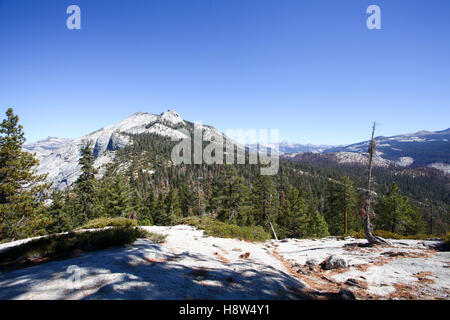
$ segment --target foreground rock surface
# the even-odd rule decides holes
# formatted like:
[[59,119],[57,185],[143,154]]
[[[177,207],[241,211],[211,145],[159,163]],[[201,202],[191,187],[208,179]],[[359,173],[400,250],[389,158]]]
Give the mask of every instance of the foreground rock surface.
[[[0,299],[355,299],[450,299],[450,253],[433,251],[429,246],[436,243],[411,240],[392,241],[392,246],[375,248],[359,247],[366,241],[353,239],[339,240],[331,238],[316,240],[306,240],[288,239],[282,242],[253,243],[234,239],[224,239],[204,236],[203,231],[187,226],[163,227],[143,227],[150,231],[168,235],[166,241],[161,246],[143,238],[127,246],[86,253],[74,258],[50,262],[28,268],[0,274]],[[325,270],[319,263],[330,260],[337,262],[331,270]],[[14,243],[0,245],[0,250]]]

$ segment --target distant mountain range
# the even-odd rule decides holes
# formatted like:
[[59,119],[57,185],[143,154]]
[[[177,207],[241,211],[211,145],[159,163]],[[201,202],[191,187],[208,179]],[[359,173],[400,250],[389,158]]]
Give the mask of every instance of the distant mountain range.
[[[409,166],[432,167],[446,172],[450,172],[450,128],[445,130],[433,132],[427,131],[420,131],[415,133],[399,135],[388,137],[380,136],[375,138],[377,145],[377,155],[389,163],[405,167]],[[335,153],[346,152],[362,154],[368,151],[369,141],[366,141],[341,147],[328,148],[324,153]]]
[[[47,181],[54,183],[54,187],[62,189],[74,182],[80,174],[80,167],[78,163],[80,155],[79,150],[84,141],[91,140],[94,146],[95,165],[99,172],[99,176],[103,175],[107,165],[114,161],[116,151],[132,143],[129,134],[151,133],[160,136],[177,139],[185,137],[178,129],[183,128],[192,131],[193,123],[182,119],[180,115],[174,111],[170,110],[159,115],[140,112],[136,113],[117,123],[103,128],[79,138],[69,139],[50,137],[44,140],[23,145],[25,150],[35,154],[40,161],[37,173],[48,174]],[[390,137],[376,137],[378,147],[375,161],[377,165],[388,166],[394,165],[406,167],[411,166],[431,167],[450,173],[450,129],[434,132],[422,131],[412,134],[407,134]],[[276,145],[265,145],[273,153],[277,148],[279,154],[286,159],[302,158],[306,154],[314,154],[314,157],[325,157],[327,161],[331,159],[339,163],[367,163],[367,150],[369,141],[362,142],[345,146],[337,146],[302,144],[284,141]],[[212,135],[226,136],[214,127],[203,125],[202,128],[205,139],[209,140]],[[258,151],[258,145],[250,144],[245,147],[252,152]]]
[[[450,174],[450,128],[445,130],[433,132],[427,131],[420,131],[416,133],[398,135],[390,137],[379,136],[375,138],[377,145],[377,150],[375,158],[375,164],[381,166],[422,167],[432,167]],[[370,140],[343,146],[337,146],[302,144],[283,141],[277,145],[273,144],[262,145],[254,144],[247,145],[248,149],[252,151],[256,151],[263,146],[272,152],[277,153],[286,159],[305,158],[305,153],[323,154],[323,158],[329,160],[333,160],[339,163],[356,164],[363,164],[367,163],[367,151]],[[319,159],[319,155],[312,158]]]
[[271,152],[280,154],[280,155],[297,153],[301,152],[322,153],[328,149],[332,148],[335,146],[323,145],[302,144],[298,143],[285,141],[283,141],[278,144],[264,144],[266,145],[258,144],[247,144],[247,149],[251,151],[258,151],[261,146],[265,146],[269,150],[271,150]]

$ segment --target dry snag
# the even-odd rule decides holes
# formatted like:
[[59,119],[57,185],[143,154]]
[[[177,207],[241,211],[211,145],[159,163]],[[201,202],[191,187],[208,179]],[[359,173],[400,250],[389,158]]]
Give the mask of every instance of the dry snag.
[[384,244],[388,243],[386,240],[378,236],[372,234],[372,226],[370,222],[371,204],[372,189],[371,191],[372,174],[373,156],[376,149],[376,144],[374,139],[374,135],[375,129],[376,124],[374,122],[372,129],[372,134],[371,139],[368,150],[369,159],[368,168],[367,193],[365,202],[364,207],[363,216],[364,230],[366,238],[371,245],[380,244]]

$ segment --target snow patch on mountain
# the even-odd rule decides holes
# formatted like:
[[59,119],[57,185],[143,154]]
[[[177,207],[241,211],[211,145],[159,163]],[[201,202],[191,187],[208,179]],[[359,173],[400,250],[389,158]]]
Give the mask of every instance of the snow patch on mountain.
[[[433,167],[448,173],[447,167],[450,166],[448,159],[450,159],[450,147],[448,141],[450,137],[450,128],[448,129],[434,132],[428,131],[421,131],[414,133],[405,134],[389,137],[379,136],[375,138],[377,146],[377,150],[386,163],[406,167],[412,166],[423,167]],[[358,143],[326,149],[323,153],[352,152],[362,154],[367,152],[369,145],[369,141],[364,141]],[[344,162],[352,157],[345,156]]]
[[175,129],[168,127],[161,123],[156,123],[149,128],[148,128],[146,132],[149,133],[157,134],[158,135],[167,137],[174,138],[174,140],[178,140],[187,137],[179,131]]
[[[342,152],[338,152],[334,154],[336,159],[339,163],[345,164],[349,163],[365,165],[368,163],[368,154],[366,153],[343,152]],[[382,158],[380,154],[381,153],[376,152],[373,159],[373,164],[376,166],[387,167],[392,164],[391,163],[390,161]]]
[[94,165],[98,172],[96,176],[98,178],[99,178],[103,177],[106,172],[107,166],[110,163],[114,161],[116,155],[114,151],[107,151],[103,153],[95,160]]
[[180,115],[176,112],[172,110],[168,110],[167,112],[163,113],[160,117],[161,122],[170,123],[168,124],[175,125],[185,125],[185,123],[182,119]]
[[257,143],[247,144],[246,146],[249,151],[257,152],[259,150],[267,150],[272,154],[283,155],[287,155],[296,154],[304,152],[317,153],[322,153],[326,150],[333,147],[328,145],[322,145],[302,144],[293,142],[283,141],[282,142],[265,144]]
[[48,137],[47,139],[30,143],[27,144],[26,150],[32,153],[36,153],[38,160],[41,160],[42,157],[50,154],[55,150],[56,150],[62,146],[68,141],[71,139],[58,138],[54,137]]
[[396,164],[400,166],[405,167],[412,165],[414,163],[414,159],[411,157],[400,157],[398,161],[395,162]]
[[450,174],[450,164],[448,164],[440,162],[441,163],[433,163],[429,165],[429,167],[437,169],[442,171],[448,174]]
[[[160,115],[150,114],[151,113],[138,112],[121,121],[103,128],[81,137],[73,139],[63,139],[50,137],[44,140],[26,144],[23,146],[24,150],[34,154],[40,163],[37,168],[38,174],[47,174],[46,182],[51,182],[55,188],[63,189],[72,184],[81,174],[80,167],[78,163],[80,156],[80,148],[85,142],[90,141],[93,143],[93,151],[95,159],[94,166],[99,170],[98,177],[103,176],[106,170],[106,166],[114,160],[116,151],[123,148],[131,143],[131,138],[126,134],[135,134],[150,133],[178,140],[187,137],[177,129],[187,125],[175,111],[170,110]],[[215,129],[211,127],[207,127],[207,131],[211,134]]]

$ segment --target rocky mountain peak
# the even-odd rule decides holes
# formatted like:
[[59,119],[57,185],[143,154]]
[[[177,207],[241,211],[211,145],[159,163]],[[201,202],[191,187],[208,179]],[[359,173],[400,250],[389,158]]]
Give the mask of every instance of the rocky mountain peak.
[[181,117],[178,113],[174,111],[169,109],[167,112],[161,113],[160,118],[161,121],[170,123],[171,124],[176,125],[181,124],[185,124]]

